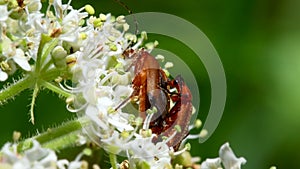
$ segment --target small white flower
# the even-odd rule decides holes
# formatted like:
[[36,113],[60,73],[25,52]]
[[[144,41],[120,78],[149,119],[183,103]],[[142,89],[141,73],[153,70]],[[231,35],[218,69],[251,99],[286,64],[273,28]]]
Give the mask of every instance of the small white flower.
[[23,50],[20,49],[16,49],[15,54],[15,56],[13,56],[13,59],[15,62],[16,63],[24,70],[29,71],[31,70],[31,68],[26,57],[25,56]]
[[27,31],[27,37],[38,36],[39,36],[40,33],[46,33],[48,28],[46,27],[49,25],[45,24],[48,22],[44,19],[43,18],[44,16],[45,15],[39,12],[36,12],[28,14],[27,19],[27,21],[23,23],[25,28],[26,25]]
[[108,122],[113,126],[119,131],[121,132],[124,131],[130,131],[134,130],[134,127],[131,126],[128,121],[128,117],[129,115],[124,113],[118,112],[120,113],[115,113],[110,115],[108,119]]
[[53,150],[47,149],[42,148],[38,142],[34,140],[33,141],[33,147],[25,151],[23,156],[20,156],[16,151],[16,145],[12,145],[14,149],[12,152],[10,149],[11,144],[7,143],[8,144],[5,144],[1,151],[3,154],[3,158],[5,163],[8,163],[12,165],[14,169],[21,168],[25,169],[36,168],[45,168],[50,167],[57,161],[57,157]]
[[159,142],[155,144],[151,141],[155,135],[153,135],[150,137],[142,138],[144,137],[138,137],[133,140],[127,144],[129,148],[129,153],[133,154],[129,156],[129,160],[132,164],[136,159],[139,159],[139,161],[143,161],[147,162],[151,169],[161,169],[170,164],[171,160],[170,153],[169,155],[170,149],[170,147],[165,143],[167,142]]
[[85,114],[88,118],[89,118],[99,127],[103,130],[108,130],[109,128],[107,121],[106,121],[101,118],[104,118],[100,116],[103,116],[98,114],[98,112],[97,114],[98,110],[95,106],[89,105],[86,107]]
[[63,19],[61,25],[61,26],[63,29],[63,33],[59,38],[64,41],[69,42],[75,42],[77,41],[79,37],[80,29],[81,28],[79,25],[81,20],[87,17],[88,15],[86,12],[80,13],[80,11],[76,10],[71,10]]
[[216,158],[212,159],[209,158],[207,159],[203,162],[202,161],[201,168],[202,169],[219,169],[221,166],[221,160],[220,158]]
[[235,155],[229,145],[229,143],[224,143],[226,144],[222,145],[219,151],[219,155],[223,164],[225,168],[226,169],[240,169],[242,165],[246,163],[246,159],[242,157],[238,158]]
[[74,161],[69,162],[69,161],[64,159],[60,160],[58,160],[56,155],[54,151],[49,149],[43,148],[41,146],[36,140],[32,140],[33,145],[30,149],[26,150],[21,154],[17,152],[17,144],[13,144],[7,143],[3,146],[0,153],[1,153],[1,158],[0,167],[3,166],[10,166],[11,169],[57,169],[55,168],[62,169],[80,169],[81,167],[81,162],[78,160],[81,158],[82,154],[81,152]]
[[221,168],[221,162],[225,169],[241,169],[241,165],[246,163],[246,159],[242,157],[238,158],[235,155],[229,145],[229,143],[226,143],[222,145],[219,151],[219,156],[218,158],[210,159],[206,159],[201,165],[201,169],[217,169]]
[[112,135],[109,137],[105,139],[105,138],[101,140],[101,142],[107,144],[104,147],[107,151],[115,154],[119,154],[120,152],[128,149],[126,144],[128,140],[126,139],[128,138],[123,138],[121,137],[119,132],[115,131],[114,131]]
[[13,59],[15,63],[17,63],[23,70],[30,71],[31,69],[31,68],[28,62],[28,58],[26,58],[23,50],[19,48],[16,48],[15,44],[6,36],[3,36],[2,47],[2,54],[6,57],[6,61]]

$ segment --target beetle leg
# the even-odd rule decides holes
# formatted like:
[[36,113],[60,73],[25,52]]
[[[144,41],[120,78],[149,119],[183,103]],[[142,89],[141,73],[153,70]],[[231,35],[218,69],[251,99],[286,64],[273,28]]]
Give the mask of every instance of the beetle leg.
[[116,110],[118,110],[120,108],[129,101],[129,100],[134,98],[135,97],[140,95],[140,89],[141,79],[141,75],[139,74],[137,75],[136,75],[132,82],[133,91],[131,95],[120,103],[115,109]]

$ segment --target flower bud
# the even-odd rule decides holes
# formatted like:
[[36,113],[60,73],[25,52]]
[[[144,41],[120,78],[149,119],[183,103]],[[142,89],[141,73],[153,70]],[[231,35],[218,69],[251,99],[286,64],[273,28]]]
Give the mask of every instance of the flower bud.
[[126,23],[123,24],[123,29],[124,31],[128,31],[130,26]]
[[200,128],[202,125],[202,121],[199,119],[196,120],[194,126],[195,124],[195,128]]
[[58,68],[62,68],[66,67],[66,59],[67,53],[64,49],[63,47],[59,46],[58,46],[54,48],[51,54],[51,57],[53,61],[55,66]]
[[125,22],[125,16],[121,15],[122,16],[118,16],[116,19],[116,22],[120,24],[124,24]]
[[157,60],[162,60],[160,61],[164,62],[164,56],[162,55],[158,55],[154,58]]
[[53,50],[51,54],[52,54],[52,58],[56,60],[60,60],[64,59],[67,55],[67,53],[62,46],[56,46]]
[[21,136],[21,133],[17,131],[14,131],[13,134],[13,139],[15,142],[19,140]]
[[75,55],[68,55],[66,58],[66,62],[68,67],[71,68],[75,65],[77,60]]
[[28,11],[32,12],[41,10],[42,6],[41,2],[39,1],[33,1],[27,5]]
[[141,33],[141,37],[146,40],[148,39],[147,34],[147,32],[146,31],[142,31]]
[[174,66],[172,62],[167,62],[164,66],[165,69],[168,69],[173,67]]
[[85,4],[85,9],[88,14],[93,15],[95,12],[94,8],[90,5],[88,3],[86,6]]
[[101,13],[99,16],[100,21],[106,21],[107,18],[106,15],[105,15]]
[[206,137],[208,133],[209,132],[205,129],[202,129],[200,132],[199,136],[202,138]]
[[159,42],[158,44],[158,41],[153,41],[155,42],[150,42],[146,44],[145,45],[146,48],[151,50],[152,49],[158,46]]
[[137,41],[137,39],[136,35],[129,33],[127,33],[124,35],[125,39],[126,39],[130,41],[135,42]]

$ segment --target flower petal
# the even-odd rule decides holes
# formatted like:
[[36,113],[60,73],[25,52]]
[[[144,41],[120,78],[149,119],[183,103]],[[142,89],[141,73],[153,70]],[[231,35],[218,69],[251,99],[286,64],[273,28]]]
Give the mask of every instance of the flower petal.
[[235,155],[229,145],[229,143],[226,143],[222,145],[219,151],[219,155],[221,159],[223,166],[224,164],[225,169],[240,169],[242,164],[244,164],[246,163],[246,159],[242,157],[238,158]]
[[24,56],[24,52],[20,49],[16,49],[16,54],[13,58],[14,61],[23,69],[27,71],[30,71],[31,69],[31,68],[28,62],[26,57]]
[[202,169],[217,169],[221,167],[221,160],[220,158],[216,158],[212,159],[209,158],[207,159],[203,162],[202,161],[201,168]]

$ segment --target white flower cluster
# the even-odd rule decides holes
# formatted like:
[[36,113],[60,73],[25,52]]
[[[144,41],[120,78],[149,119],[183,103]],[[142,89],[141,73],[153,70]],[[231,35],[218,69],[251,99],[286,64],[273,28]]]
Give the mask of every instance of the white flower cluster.
[[[149,113],[144,121],[130,112],[123,111],[121,108],[117,109],[124,100],[129,99],[132,92],[131,82],[135,74],[127,69],[132,65],[132,61],[124,57],[122,54],[129,44],[129,40],[135,41],[137,38],[133,35],[129,36],[125,33],[128,27],[123,17],[119,17],[115,20],[112,20],[110,15],[101,16],[103,22],[100,28],[90,29],[86,33],[86,38],[81,41],[82,47],[73,55],[76,55],[76,63],[73,69],[74,75],[73,82],[76,82],[76,87],[73,88],[73,92],[77,94],[77,112],[81,112],[93,122],[93,125],[88,127],[86,131],[92,139],[98,143],[107,151],[111,153],[127,156],[130,168],[147,168],[155,169],[172,168],[171,162],[174,155],[178,155],[185,151],[187,147],[177,152],[166,143],[173,137],[167,138],[159,142],[153,143],[153,137],[156,137],[149,128],[149,124],[153,113]],[[201,168],[211,169],[221,167],[220,163],[223,162],[225,169],[237,169],[246,162],[244,158],[237,159],[227,143],[221,147],[220,154],[220,158],[212,160],[218,162],[211,164],[210,159],[202,163]],[[142,36],[142,38],[138,40],[133,49],[137,49],[146,35]],[[119,164],[121,169],[123,164]],[[122,30],[118,29],[121,25]]]
[[[86,39],[82,42],[84,47],[75,53],[77,60],[73,68],[74,76],[73,81],[78,83],[73,91],[77,96],[77,111],[82,112],[94,123],[87,130],[90,136],[97,142],[107,151],[116,154],[124,153],[127,156],[131,167],[136,168],[133,166],[144,165],[151,166],[151,168],[163,168],[171,165],[171,159],[170,152],[172,148],[167,145],[167,141],[163,141],[155,144],[151,141],[155,135],[146,127],[139,131],[142,121],[139,117],[135,117],[131,112],[123,112],[121,108],[115,110],[123,101],[130,97],[132,90],[131,83],[134,73],[126,70],[132,64],[129,59],[125,59],[122,53],[128,47],[130,39],[137,39],[133,36],[128,36],[125,32],[127,26],[122,17],[117,17],[115,21],[110,20],[111,15],[106,15],[105,20],[100,29],[93,29],[88,32]],[[136,49],[143,39],[142,37],[132,49]],[[120,24],[124,24],[121,32],[118,28]]]
[[[18,15],[15,12],[21,8],[17,3],[13,3],[13,1],[9,1],[8,3],[0,4],[0,14],[1,12],[0,21],[0,45],[1,49],[0,54],[0,81],[5,81],[8,77],[8,73],[13,73],[15,70],[16,64],[26,71],[30,71],[31,68],[28,62],[31,57],[29,54],[30,46],[27,46],[27,38],[30,38],[30,35],[26,36],[30,31],[21,25],[26,25],[26,21],[20,20]],[[41,6],[40,2],[37,0],[32,2],[24,7],[24,15],[31,15],[35,13],[40,10]]]
[[[42,5],[40,0],[26,0],[22,1],[12,0],[1,1],[0,8],[1,15],[0,20],[0,45],[1,49],[0,54],[0,81],[4,81],[8,78],[8,74],[12,74],[17,69],[17,65],[26,71],[31,71],[31,67],[29,63],[30,59],[36,60],[41,39],[42,33],[53,38],[59,38],[61,46],[63,42],[72,43],[77,42],[80,38],[80,33],[84,31],[82,25],[82,20],[88,16],[88,12],[83,12],[84,8],[77,10],[73,9],[69,4],[62,5],[61,0],[50,1],[46,14],[40,12]],[[50,11],[53,6],[55,13]]]
[[[162,168],[170,164],[171,158],[169,154],[171,148],[167,146],[166,141],[155,144],[151,141],[154,136],[145,124],[143,132],[138,131],[142,124],[142,120],[131,113],[123,112],[121,108],[115,111],[114,108],[118,106],[123,100],[131,95],[132,89],[130,85],[132,77],[132,73],[125,70],[132,64],[122,56],[123,51],[128,48],[131,42],[137,42],[132,48],[137,49],[143,40],[131,34],[125,34],[129,27],[122,16],[115,18],[110,15],[99,14],[99,17],[89,16],[88,12],[92,12],[89,5],[78,10],[72,8],[69,1],[67,4],[62,4],[61,0],[50,0],[45,14],[40,11],[42,6],[40,0],[26,0],[22,1],[11,0],[0,3],[1,18],[0,27],[1,39],[0,44],[1,48],[0,59],[0,80],[4,81],[8,78],[8,74],[12,73],[19,67],[26,71],[30,71],[36,69],[36,67],[31,67],[30,60],[34,63],[42,60],[41,66],[49,67],[47,60],[54,60],[54,66],[60,65],[61,57],[65,57],[67,64],[72,64],[71,71],[73,74],[73,82],[77,86],[71,90],[76,93],[80,101],[77,111],[82,110],[85,116],[93,120],[92,135],[97,137],[96,141],[101,143],[107,151],[118,153],[122,152],[126,153],[132,166],[140,164],[135,164],[135,160],[144,161],[148,165],[158,168]],[[52,57],[39,58],[40,53],[45,53],[47,46],[43,49],[40,48],[44,34],[53,39],[59,40],[51,53]],[[67,86],[62,86],[66,90],[71,91]],[[15,165],[16,161],[9,163]],[[35,148],[37,144],[35,141]]]
[[13,144],[7,143],[3,146],[1,150],[0,161],[0,168],[11,169],[82,169],[82,162],[78,160],[81,156],[81,154],[79,154],[77,159],[75,160],[70,162],[66,159],[58,160],[58,158],[54,151],[49,149],[43,148],[41,146],[36,140],[32,140],[32,147],[26,150],[21,154],[20,155],[17,151],[17,144]]
[[[63,89],[76,95],[73,109],[69,109],[89,118],[93,123],[85,129],[91,138],[107,151],[114,154],[122,154],[127,156],[130,168],[149,168],[153,169],[172,168],[171,161],[173,157],[185,151],[187,147],[176,152],[167,143],[176,133],[153,144],[153,138],[157,136],[148,128],[155,110],[148,110],[147,117],[143,120],[132,112],[128,112],[121,107],[126,106],[126,99],[130,98],[132,91],[131,83],[134,76],[133,71],[129,71],[132,65],[132,60],[123,57],[123,52],[133,43],[132,49],[137,51],[146,35],[142,33],[139,39],[134,35],[126,32],[130,27],[125,21],[124,16],[114,17],[109,14],[101,14],[97,17],[88,15],[94,13],[92,7],[88,5],[80,9],[74,9],[70,4],[71,0],[66,4],[62,4],[61,0],[50,0],[49,5],[45,14],[40,11],[42,6],[40,0],[9,0],[0,2],[0,81],[4,81],[19,67],[25,71],[37,70],[40,66],[44,72],[52,67],[60,67],[68,65],[73,75],[72,83],[76,86],[60,85]],[[14,145],[6,144],[2,150],[1,165],[7,165],[11,168],[79,168],[81,163],[76,160],[70,163],[64,160],[57,160],[55,153],[51,150],[41,148],[38,142],[33,141],[33,147],[19,156]],[[202,163],[201,169],[219,167],[221,161],[226,169],[239,168],[246,161],[242,159],[237,160],[227,144],[220,150],[220,158]],[[44,35],[50,38],[49,42],[54,39],[56,43],[48,44],[42,48]],[[164,68],[169,68],[174,65],[167,63]],[[149,49],[153,47],[156,43],[149,45]],[[12,152],[8,147],[13,147]],[[29,64],[34,63],[35,67]],[[118,166],[122,168],[122,163]]]

